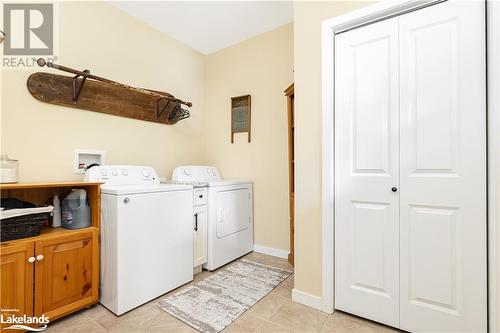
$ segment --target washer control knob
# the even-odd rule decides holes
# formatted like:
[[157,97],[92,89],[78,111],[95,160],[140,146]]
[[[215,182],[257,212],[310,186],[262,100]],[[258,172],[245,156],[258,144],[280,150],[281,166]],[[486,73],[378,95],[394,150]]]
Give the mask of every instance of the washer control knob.
[[121,171],[123,176],[127,176],[128,174],[128,170],[126,169],[122,169]]
[[103,169],[104,170],[101,170],[100,174],[102,175],[100,176],[106,177],[107,175],[107,170]]
[[147,169],[143,169],[142,171],[142,175],[145,177],[149,177],[150,175],[150,171]]
[[112,175],[114,176],[118,176],[119,172],[118,174],[118,170],[112,170]]
[[190,176],[191,175],[191,171],[189,169],[185,169],[184,172],[185,175]]

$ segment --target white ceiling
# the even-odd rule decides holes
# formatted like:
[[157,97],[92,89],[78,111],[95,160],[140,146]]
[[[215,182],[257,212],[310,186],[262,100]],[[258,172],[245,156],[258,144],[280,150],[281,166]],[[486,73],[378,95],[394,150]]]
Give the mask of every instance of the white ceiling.
[[293,21],[293,1],[288,1],[109,1],[112,5],[145,22],[162,32],[179,41],[205,54],[209,54],[275,28]]

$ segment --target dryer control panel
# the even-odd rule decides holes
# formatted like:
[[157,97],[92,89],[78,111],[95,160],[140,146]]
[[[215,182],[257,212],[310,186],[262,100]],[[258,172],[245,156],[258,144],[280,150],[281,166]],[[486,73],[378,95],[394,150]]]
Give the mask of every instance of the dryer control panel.
[[85,181],[90,182],[103,182],[109,185],[131,185],[154,184],[159,184],[160,182],[156,172],[153,167],[145,166],[115,165],[107,165],[103,166],[98,166],[88,169],[85,174]]
[[220,174],[216,167],[210,166],[201,166],[180,166],[175,168],[172,175],[172,180],[178,182],[199,182],[214,181],[221,180]]

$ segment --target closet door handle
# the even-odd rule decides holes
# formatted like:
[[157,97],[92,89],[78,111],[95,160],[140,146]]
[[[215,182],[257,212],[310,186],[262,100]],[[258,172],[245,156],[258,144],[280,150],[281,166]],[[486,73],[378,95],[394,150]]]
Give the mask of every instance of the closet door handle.
[[198,231],[198,213],[195,213],[195,225],[194,230],[197,231]]
[[34,263],[36,259],[34,258],[36,257],[31,256],[33,257],[30,257],[26,260],[30,263]]
[[44,258],[44,256],[40,254],[40,256],[39,254],[36,258],[37,261],[42,261]]
[[392,187],[391,190],[393,192],[397,192],[398,191],[397,187]]

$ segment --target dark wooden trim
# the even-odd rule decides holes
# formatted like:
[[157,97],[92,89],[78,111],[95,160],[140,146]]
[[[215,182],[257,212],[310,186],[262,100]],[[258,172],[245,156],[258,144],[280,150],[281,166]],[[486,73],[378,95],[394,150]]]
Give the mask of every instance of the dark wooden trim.
[[288,145],[289,167],[289,206],[290,240],[290,253],[288,256],[288,260],[291,265],[294,265],[294,224],[295,220],[294,207],[294,189],[295,185],[294,172],[294,107],[294,83],[293,83],[284,91],[287,98],[287,116],[288,120],[287,124],[288,128]]
[[290,96],[290,95],[294,94],[294,83],[292,83],[288,88],[284,90],[286,96]]

